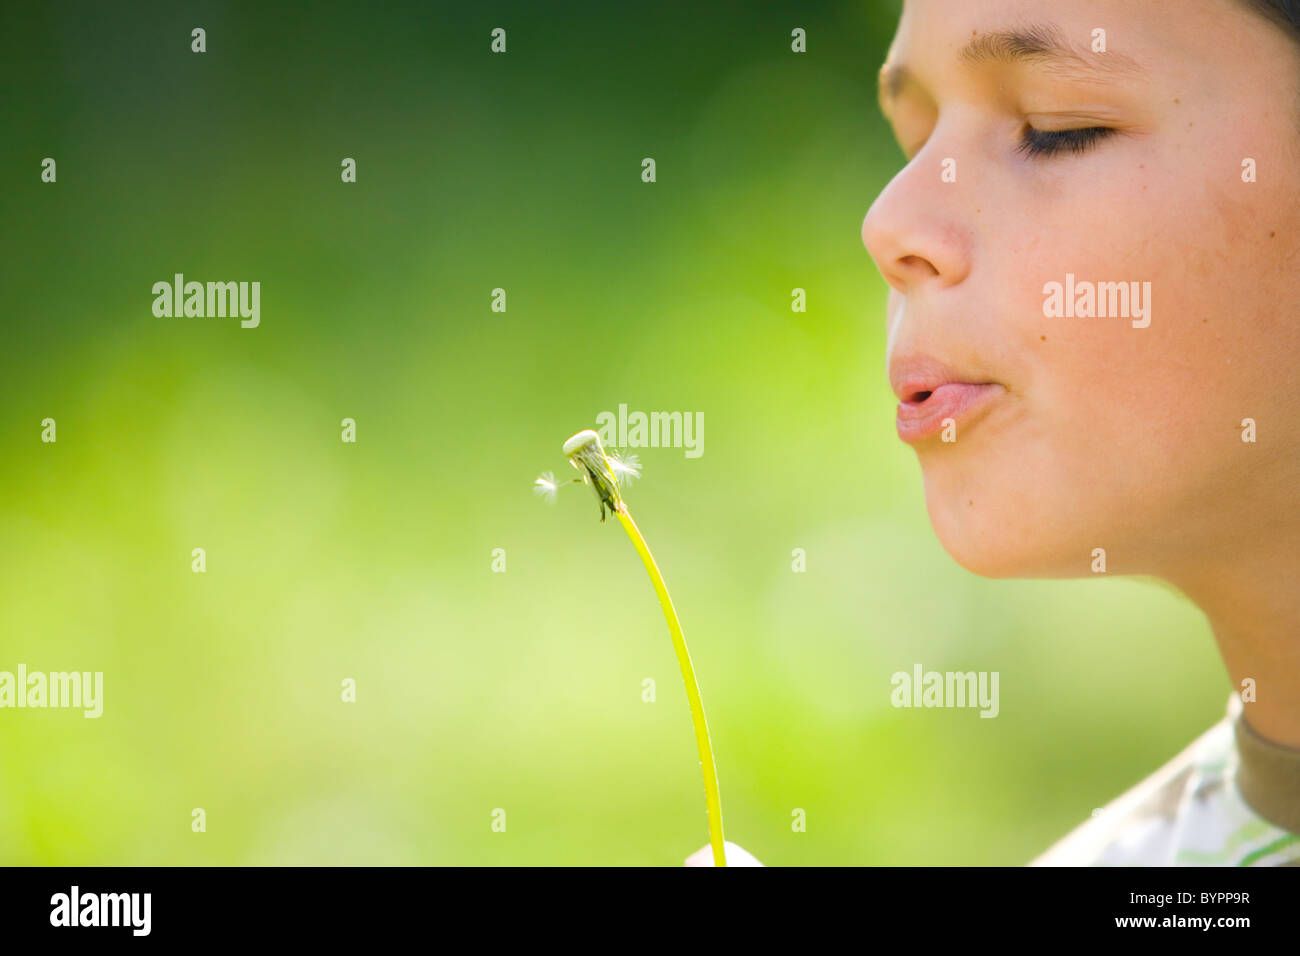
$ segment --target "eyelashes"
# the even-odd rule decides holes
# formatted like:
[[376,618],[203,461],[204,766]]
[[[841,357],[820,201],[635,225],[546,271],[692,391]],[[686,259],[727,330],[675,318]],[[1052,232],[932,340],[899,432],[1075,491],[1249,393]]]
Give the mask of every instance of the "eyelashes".
[[1017,151],[1030,157],[1046,157],[1061,154],[1083,154],[1103,140],[1117,133],[1115,129],[1107,127],[1093,127],[1077,129],[1053,130],[1040,130],[1027,126],[1017,147]]
[[[1057,130],[1042,130],[1026,125],[1015,151],[1030,158],[1046,158],[1059,155],[1078,155],[1086,153],[1101,142],[1117,134],[1119,130],[1109,127],[1091,127]],[[919,146],[910,150],[903,148],[905,160],[909,163],[920,150]]]

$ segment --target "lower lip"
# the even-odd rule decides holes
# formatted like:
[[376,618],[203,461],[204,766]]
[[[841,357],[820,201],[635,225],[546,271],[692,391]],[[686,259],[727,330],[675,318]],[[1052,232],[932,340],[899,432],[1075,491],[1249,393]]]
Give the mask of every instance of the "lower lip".
[[970,421],[976,413],[985,410],[1004,389],[1000,384],[951,383],[939,386],[922,402],[903,401],[898,404],[896,427],[900,439],[909,443],[919,442],[942,432],[946,420],[951,419],[955,422]]

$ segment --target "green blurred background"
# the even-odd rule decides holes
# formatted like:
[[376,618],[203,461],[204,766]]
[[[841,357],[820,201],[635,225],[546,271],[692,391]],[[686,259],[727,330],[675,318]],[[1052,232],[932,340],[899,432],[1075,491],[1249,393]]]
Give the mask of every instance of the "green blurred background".
[[[677,864],[707,841],[703,794],[685,697],[662,616],[638,558],[616,522],[600,525],[591,493],[573,485],[548,507],[529,491],[538,472],[569,473],[560,444],[606,409],[703,411],[704,456],[642,447],[643,478],[627,496],[671,587],[697,665],[717,757],[728,837],[770,864],[1023,864],[1221,717],[1228,686],[1201,614],[1168,590],[1137,581],[988,582],[957,567],[930,532],[914,455],[896,438],[883,358],[885,289],[859,239],[862,216],[902,160],[875,108],[875,77],[896,22],[897,4],[857,0],[828,4],[534,5],[314,4],[292,12],[266,4],[34,5],[4,12],[0,61],[10,102],[3,152],[4,310],[0,347],[0,670],[103,670],[105,712],[0,710],[0,862],[12,864]],[[195,280],[260,280],[261,327],[246,331],[233,319],[155,319],[151,286],[178,271]],[[890,707],[890,674],[913,667],[1000,672],[1000,715]],[[489,53],[490,30],[507,29],[507,54]],[[340,183],[341,158],[357,159],[358,183]],[[57,159],[57,184],[39,182],[43,157]],[[792,28],[807,30],[807,54],[789,52]],[[194,26],[207,29],[207,53],[189,51]],[[57,444],[39,441],[44,417],[57,419]],[[357,444],[340,442],[342,418],[357,420]],[[807,289],[808,312],[791,312],[792,288]],[[357,703],[340,702],[342,679],[357,680]],[[194,547],[207,549],[207,573],[190,571]],[[657,183],[640,182],[645,156],[657,160]],[[508,312],[490,311],[494,287],[506,288]],[[792,549],[807,551],[807,573],[791,572]],[[207,832],[191,832],[193,807],[206,809]],[[506,549],[507,572],[491,572],[493,548]],[[657,702],[642,702],[644,678],[657,680]]]

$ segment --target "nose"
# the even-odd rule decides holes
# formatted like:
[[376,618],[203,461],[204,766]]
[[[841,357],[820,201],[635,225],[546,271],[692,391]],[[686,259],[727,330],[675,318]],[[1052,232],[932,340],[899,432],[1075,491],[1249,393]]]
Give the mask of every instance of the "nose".
[[862,241],[885,280],[900,293],[910,293],[928,284],[946,288],[961,282],[969,272],[971,239],[961,222],[962,212],[960,186],[955,182],[946,182],[941,178],[944,167],[928,145],[889,183],[869,208],[862,225]]

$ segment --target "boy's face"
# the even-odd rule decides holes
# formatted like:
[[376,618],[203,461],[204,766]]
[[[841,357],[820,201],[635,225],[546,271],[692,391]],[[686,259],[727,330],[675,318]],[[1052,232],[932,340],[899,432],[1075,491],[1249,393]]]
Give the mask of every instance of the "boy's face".
[[[889,284],[887,361],[900,406],[900,434],[914,445],[922,466],[929,516],[946,550],[973,572],[994,576],[1087,575],[1095,548],[1105,548],[1111,573],[1161,573],[1271,527],[1269,501],[1290,500],[1300,420],[1296,367],[1300,342],[1300,47],[1236,0],[1053,0],[907,0],[882,76],[882,105],[909,160],[872,205],[863,224],[863,242]],[[1125,283],[1136,293],[1124,315],[1103,289],[1093,317],[1045,316],[1046,284],[1060,283],[1062,309],[1070,273],[1077,308],[1088,284]],[[956,442],[945,442],[924,403],[934,399],[936,412],[955,421]],[[944,380],[990,386],[927,392]],[[1245,418],[1257,422],[1257,443],[1241,441]],[[1243,182],[1244,161],[1253,160],[1256,182]]]

